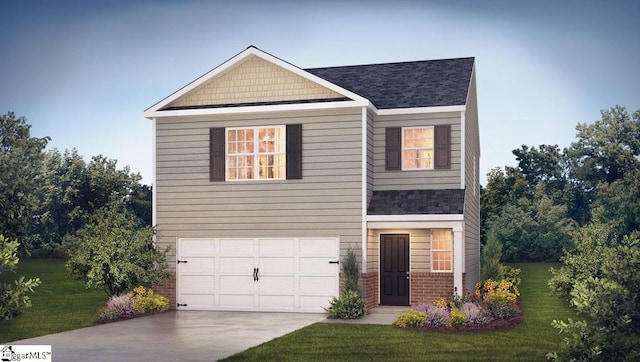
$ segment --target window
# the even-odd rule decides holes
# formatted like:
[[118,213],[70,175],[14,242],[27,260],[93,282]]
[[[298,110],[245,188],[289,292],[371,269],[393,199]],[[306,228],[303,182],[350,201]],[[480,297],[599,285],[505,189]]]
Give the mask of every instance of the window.
[[421,128],[402,128],[402,167],[404,170],[417,169],[433,169],[434,151],[434,131],[433,127],[425,127]]
[[286,179],[286,139],[284,126],[270,127],[226,128],[226,176],[227,180]]
[[451,169],[451,125],[437,125],[435,126],[413,127],[389,127],[385,129],[385,170],[389,171],[412,170],[447,170]]
[[432,230],[432,254],[431,258],[432,262],[432,271],[447,272],[452,271],[452,232],[449,230]]

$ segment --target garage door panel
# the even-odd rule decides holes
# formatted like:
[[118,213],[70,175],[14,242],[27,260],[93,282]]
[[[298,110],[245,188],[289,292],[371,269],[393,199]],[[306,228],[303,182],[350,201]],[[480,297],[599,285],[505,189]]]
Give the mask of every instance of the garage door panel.
[[247,293],[253,293],[255,283],[252,276],[248,275],[243,275],[235,276],[225,275],[220,277],[220,284],[219,291],[222,292]]
[[253,256],[255,253],[255,239],[220,239],[220,256]]
[[186,304],[189,309],[211,309],[215,307],[215,298],[213,294],[198,294],[184,293],[180,295],[181,303]]
[[220,266],[219,271],[221,274],[230,273],[239,274],[239,273],[251,275],[253,272],[255,262],[253,257],[221,257],[219,263]]
[[220,301],[220,307],[223,309],[246,310],[254,310],[254,298],[253,294],[249,295],[245,294],[225,294],[223,293],[219,295]]
[[334,258],[338,255],[337,250],[338,246],[335,239],[309,238],[300,239],[300,257],[323,257]]
[[295,252],[296,239],[258,239],[259,254],[261,257],[276,256],[294,256]]
[[332,264],[328,262],[333,260],[330,258],[301,258],[299,272],[305,274],[320,274],[324,275],[337,273],[339,269],[338,264]]
[[190,292],[209,293],[213,293],[215,290],[215,280],[214,276],[210,275],[183,275],[181,279],[181,290],[186,293]]
[[277,274],[295,274],[295,258],[292,257],[288,258],[283,258],[270,257],[266,258],[259,258],[259,270],[261,275],[270,274],[268,275]]
[[201,258],[187,257],[183,257],[182,260],[187,262],[185,263],[179,263],[179,272],[186,274],[215,274],[215,266],[214,262],[212,258]]
[[275,296],[269,295],[261,295],[259,298],[260,306],[261,308],[272,309],[279,309],[277,310],[286,309],[293,309],[295,306],[295,297],[293,296],[284,297],[279,295]]
[[261,277],[259,281],[258,286],[260,294],[267,293],[277,294],[281,295],[286,294],[293,294],[295,290],[295,276],[269,276],[267,277]]
[[180,239],[180,243],[179,245],[181,258],[196,257],[214,257],[216,253],[215,250],[216,239]]
[[335,288],[336,283],[336,279],[332,277],[312,276],[300,276],[300,290],[302,294],[309,295],[332,295]]

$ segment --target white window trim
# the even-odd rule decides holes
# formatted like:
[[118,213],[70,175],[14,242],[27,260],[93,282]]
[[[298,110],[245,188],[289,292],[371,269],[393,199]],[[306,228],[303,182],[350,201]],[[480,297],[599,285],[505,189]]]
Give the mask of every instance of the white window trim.
[[[401,171],[417,171],[434,170],[435,156],[435,130],[434,126],[417,126],[413,127],[402,127],[401,130]],[[405,168],[405,159],[404,154],[405,150],[404,143],[405,140],[404,133],[405,130],[409,130],[412,129],[431,129],[432,137],[432,142],[431,155],[432,153],[431,168]]]
[[[286,125],[266,125],[264,126],[232,127],[225,128],[225,181],[232,182],[256,182],[264,181],[268,182],[275,181],[286,180],[286,159],[285,162],[285,175],[280,178],[262,178],[256,177],[259,173],[259,165],[254,162],[253,168],[254,178],[248,179],[233,179],[229,178],[228,165],[227,163],[229,155],[229,142],[228,135],[230,130],[245,130],[250,129],[254,130],[254,151],[251,155],[255,156],[257,155],[259,130],[266,128],[281,128],[285,139],[285,149],[284,154],[286,155]],[[234,154],[237,155],[248,155],[250,154]]]
[[[454,258],[453,254],[454,250],[454,239],[453,230],[449,229],[431,229],[431,242],[430,249],[431,253],[430,262],[431,272],[436,273],[454,273]],[[450,252],[451,258],[450,262],[451,268],[447,270],[438,270],[434,269],[434,231],[446,231],[450,233],[451,243],[451,249],[447,250]],[[446,249],[437,249],[437,251],[446,251]]]

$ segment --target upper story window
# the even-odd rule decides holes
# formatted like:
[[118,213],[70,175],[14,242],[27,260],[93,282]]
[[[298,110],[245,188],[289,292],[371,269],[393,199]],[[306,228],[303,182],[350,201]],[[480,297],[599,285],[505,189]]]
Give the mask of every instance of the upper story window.
[[415,128],[402,128],[402,170],[421,169],[433,169],[434,157],[434,131],[433,127],[425,127]]
[[389,171],[412,170],[447,170],[451,169],[451,125],[437,125],[433,126],[411,127],[385,127],[385,170]]
[[452,271],[453,257],[452,249],[453,245],[452,238],[452,234],[451,230],[433,230],[432,232],[431,255],[432,271],[444,272],[448,272]]
[[210,181],[215,182],[250,180],[265,180],[302,179],[302,124],[289,124],[285,126],[210,128],[209,161]]
[[277,126],[273,127],[226,128],[226,180],[233,180],[286,179],[286,139],[285,126]]

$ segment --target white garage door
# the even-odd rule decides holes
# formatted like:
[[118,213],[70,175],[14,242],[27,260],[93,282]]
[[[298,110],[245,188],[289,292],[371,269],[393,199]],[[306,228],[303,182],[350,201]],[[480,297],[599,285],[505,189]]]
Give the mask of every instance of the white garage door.
[[244,239],[234,238],[186,239],[178,239],[177,252],[177,298],[178,310],[235,310],[306,312],[323,312],[332,296],[337,296],[339,287],[339,266],[336,262],[339,257],[339,242],[337,238],[258,238]]

